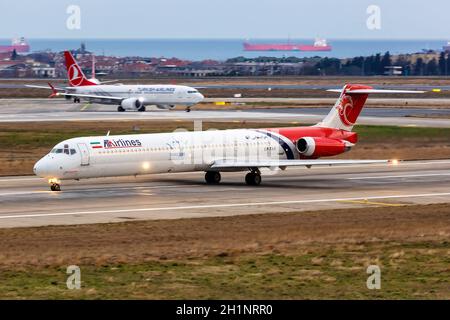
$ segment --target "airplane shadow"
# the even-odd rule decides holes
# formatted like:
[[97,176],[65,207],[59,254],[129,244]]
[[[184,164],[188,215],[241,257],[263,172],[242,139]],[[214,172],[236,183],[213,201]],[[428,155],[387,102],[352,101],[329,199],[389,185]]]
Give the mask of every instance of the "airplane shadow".
[[179,185],[192,186],[192,185],[205,186],[213,188],[218,187],[238,187],[244,189],[250,188],[255,189],[267,189],[276,188],[291,189],[320,190],[339,189],[352,187],[352,184],[341,180],[335,180],[331,181],[328,179],[306,179],[292,180],[283,182],[281,178],[279,181],[265,181],[264,176],[261,185],[257,186],[248,186],[242,178],[242,182],[234,181],[227,181],[223,179],[220,184],[214,185],[207,185],[204,181],[180,179],[166,179],[150,180],[154,182],[175,183]]

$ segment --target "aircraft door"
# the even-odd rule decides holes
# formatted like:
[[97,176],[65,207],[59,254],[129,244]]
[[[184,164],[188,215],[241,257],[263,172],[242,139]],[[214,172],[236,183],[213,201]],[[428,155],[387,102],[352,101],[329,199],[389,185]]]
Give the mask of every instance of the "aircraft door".
[[89,165],[90,156],[89,155],[89,150],[86,144],[84,143],[79,143],[77,144],[80,151],[81,157],[81,164],[82,166],[86,166]]
[[182,100],[184,97],[184,91],[182,89],[178,88],[177,88],[175,92],[176,92],[176,96],[178,100]]

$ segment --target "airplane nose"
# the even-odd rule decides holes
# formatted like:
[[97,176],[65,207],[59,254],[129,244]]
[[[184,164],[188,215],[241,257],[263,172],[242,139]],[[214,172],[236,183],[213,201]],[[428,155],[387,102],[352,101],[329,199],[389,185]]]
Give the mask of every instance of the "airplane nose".
[[36,162],[33,168],[33,171],[35,175],[40,176],[41,176],[42,172],[42,160],[38,160],[40,161]]
[[36,176],[43,177],[44,177],[49,174],[49,167],[47,163],[44,159],[41,159],[34,165],[33,170]]
[[198,93],[198,101],[202,101],[204,98],[204,96],[200,93]]

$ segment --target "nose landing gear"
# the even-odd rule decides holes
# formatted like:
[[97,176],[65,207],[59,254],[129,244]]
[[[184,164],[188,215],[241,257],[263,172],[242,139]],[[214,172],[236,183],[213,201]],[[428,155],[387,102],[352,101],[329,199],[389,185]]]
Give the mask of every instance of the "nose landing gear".
[[54,183],[52,183],[50,187],[51,191],[61,191],[61,189],[60,184]]
[[186,107],[186,112],[191,112],[191,108],[190,107]]
[[53,179],[49,179],[48,184],[49,182],[50,186],[51,191],[61,191],[60,181],[58,179],[54,178]]

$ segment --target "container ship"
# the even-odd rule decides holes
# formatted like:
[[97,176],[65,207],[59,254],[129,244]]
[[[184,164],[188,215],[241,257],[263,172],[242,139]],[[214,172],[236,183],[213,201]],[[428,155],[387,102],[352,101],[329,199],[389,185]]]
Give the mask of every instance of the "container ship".
[[17,53],[26,53],[30,51],[30,47],[28,43],[26,42],[25,38],[21,37],[23,38],[16,38],[12,40],[11,45],[0,45],[0,53],[9,52],[13,52],[15,49]]
[[317,52],[318,51],[331,51],[332,47],[329,45],[325,39],[316,39],[313,45],[297,44],[288,43],[286,44],[253,44],[246,42],[243,43],[244,49],[246,51],[313,51]]

